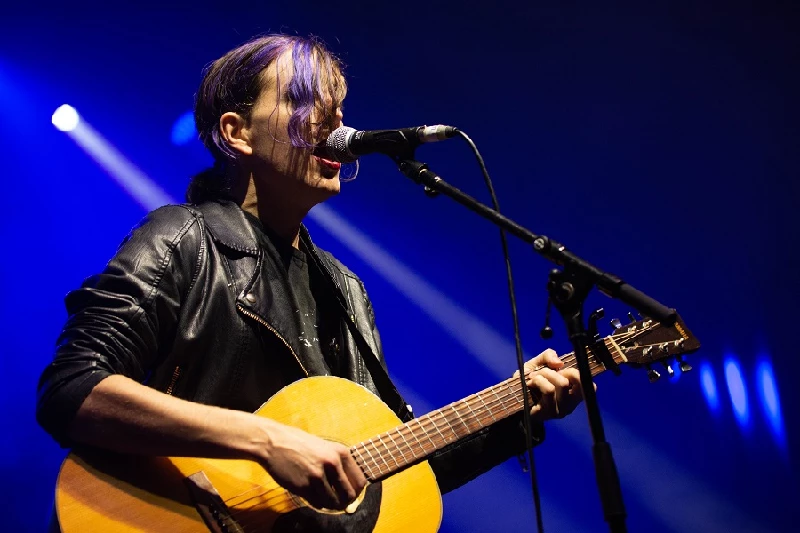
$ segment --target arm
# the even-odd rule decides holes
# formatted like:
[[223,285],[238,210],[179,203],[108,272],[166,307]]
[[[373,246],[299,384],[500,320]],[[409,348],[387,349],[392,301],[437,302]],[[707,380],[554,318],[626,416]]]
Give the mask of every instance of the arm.
[[251,459],[260,462],[280,484],[315,504],[340,508],[356,497],[366,481],[345,447],[251,414],[183,401],[140,384],[169,348],[184,297],[189,292],[200,261],[202,232],[196,215],[183,208],[173,206],[155,211],[129,236],[101,274],[87,280],[82,288],[67,295],[69,318],[58,342],[55,359],[44,371],[40,380],[37,418],[41,424],[61,444],[83,443],[118,451],[152,455],[198,456]]
[[75,441],[121,452],[161,456],[190,456],[254,460],[260,463],[279,484],[314,503],[332,508],[342,507],[356,498],[367,481],[345,446],[327,441],[305,432],[253,414],[190,402],[161,393],[121,375],[111,375],[97,384],[81,405],[70,427],[70,438]]

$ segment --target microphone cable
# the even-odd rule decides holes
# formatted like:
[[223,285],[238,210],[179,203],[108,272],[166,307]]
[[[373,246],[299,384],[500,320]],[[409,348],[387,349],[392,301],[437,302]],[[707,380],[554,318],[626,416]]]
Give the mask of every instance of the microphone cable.
[[[523,424],[527,449],[527,455],[538,533],[544,533],[542,516],[540,496],[537,479],[533,451],[532,429],[531,427],[529,397],[524,368],[524,363],[514,285],[506,232],[500,227],[500,237],[506,266],[507,278],[515,338],[516,355],[520,379],[520,383],[523,393]],[[470,147],[478,162],[492,201],[494,210],[500,213],[500,209],[493,185],[484,161],[476,145],[466,133],[456,128],[454,133],[463,139]]]

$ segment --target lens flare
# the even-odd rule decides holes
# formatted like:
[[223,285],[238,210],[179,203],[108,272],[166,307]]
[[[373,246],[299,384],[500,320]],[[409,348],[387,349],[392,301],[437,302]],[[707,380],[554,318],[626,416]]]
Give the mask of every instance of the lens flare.
[[64,104],[56,109],[52,116],[52,123],[58,130],[66,132],[73,131],[78,125],[80,121],[80,117],[75,109],[71,105]]

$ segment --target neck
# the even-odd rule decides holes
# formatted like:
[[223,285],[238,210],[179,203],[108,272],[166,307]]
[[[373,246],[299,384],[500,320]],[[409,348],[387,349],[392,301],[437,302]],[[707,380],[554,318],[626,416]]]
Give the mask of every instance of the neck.
[[246,190],[238,196],[242,198],[240,205],[243,210],[259,218],[262,223],[295,248],[299,249],[299,235],[302,222],[309,210],[292,204],[286,194],[281,194],[277,191],[268,191],[265,187],[259,186],[251,175],[248,179]]

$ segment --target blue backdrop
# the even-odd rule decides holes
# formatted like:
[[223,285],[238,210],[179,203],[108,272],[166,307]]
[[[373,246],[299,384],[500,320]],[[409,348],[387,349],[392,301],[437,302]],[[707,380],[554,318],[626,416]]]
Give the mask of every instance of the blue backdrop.
[[[90,125],[174,198],[181,199],[189,176],[209,162],[200,143],[173,144],[173,124],[190,107],[204,65],[258,32],[280,31],[321,36],[345,61],[350,87],[344,122],[362,130],[445,122],[470,133],[485,157],[505,213],[536,232],[549,235],[679,311],[704,346],[691,360],[697,371],[650,385],[644,373],[626,368],[621,377],[600,376],[598,395],[621,475],[631,531],[791,531],[798,526],[798,403],[791,383],[800,369],[793,341],[798,285],[798,109],[800,49],[798,9],[790,2],[564,2],[408,2],[400,3],[186,3],[78,6],[63,4],[5,7],[0,23],[0,137],[4,156],[0,322],[2,329],[0,407],[5,417],[0,442],[5,531],[42,531],[52,502],[53,486],[64,452],[34,423],[35,385],[65,318],[63,295],[101,267],[145,211],[93,159],[50,123],[53,111],[64,102],[75,106]],[[308,222],[317,243],[333,252],[363,278],[373,300],[390,368],[418,411],[438,407],[498,381],[513,370],[512,329],[497,229],[445,198],[430,199],[396,171],[390,159],[363,157],[359,176]],[[535,451],[548,531],[605,531],[595,484],[584,408],[566,420],[549,423],[547,442]],[[533,531],[535,526],[526,474],[512,461],[445,497],[444,531]],[[549,346],[569,351],[562,326],[548,344],[538,338],[545,310],[545,281],[550,265],[518,242],[512,244],[524,345],[531,354]],[[487,198],[477,167],[464,144],[453,141],[420,149],[417,155],[453,184],[482,199]],[[623,318],[628,309],[595,293],[588,304]],[[781,406],[759,392],[767,374],[757,370],[771,367]],[[378,262],[382,250],[392,261]]]

